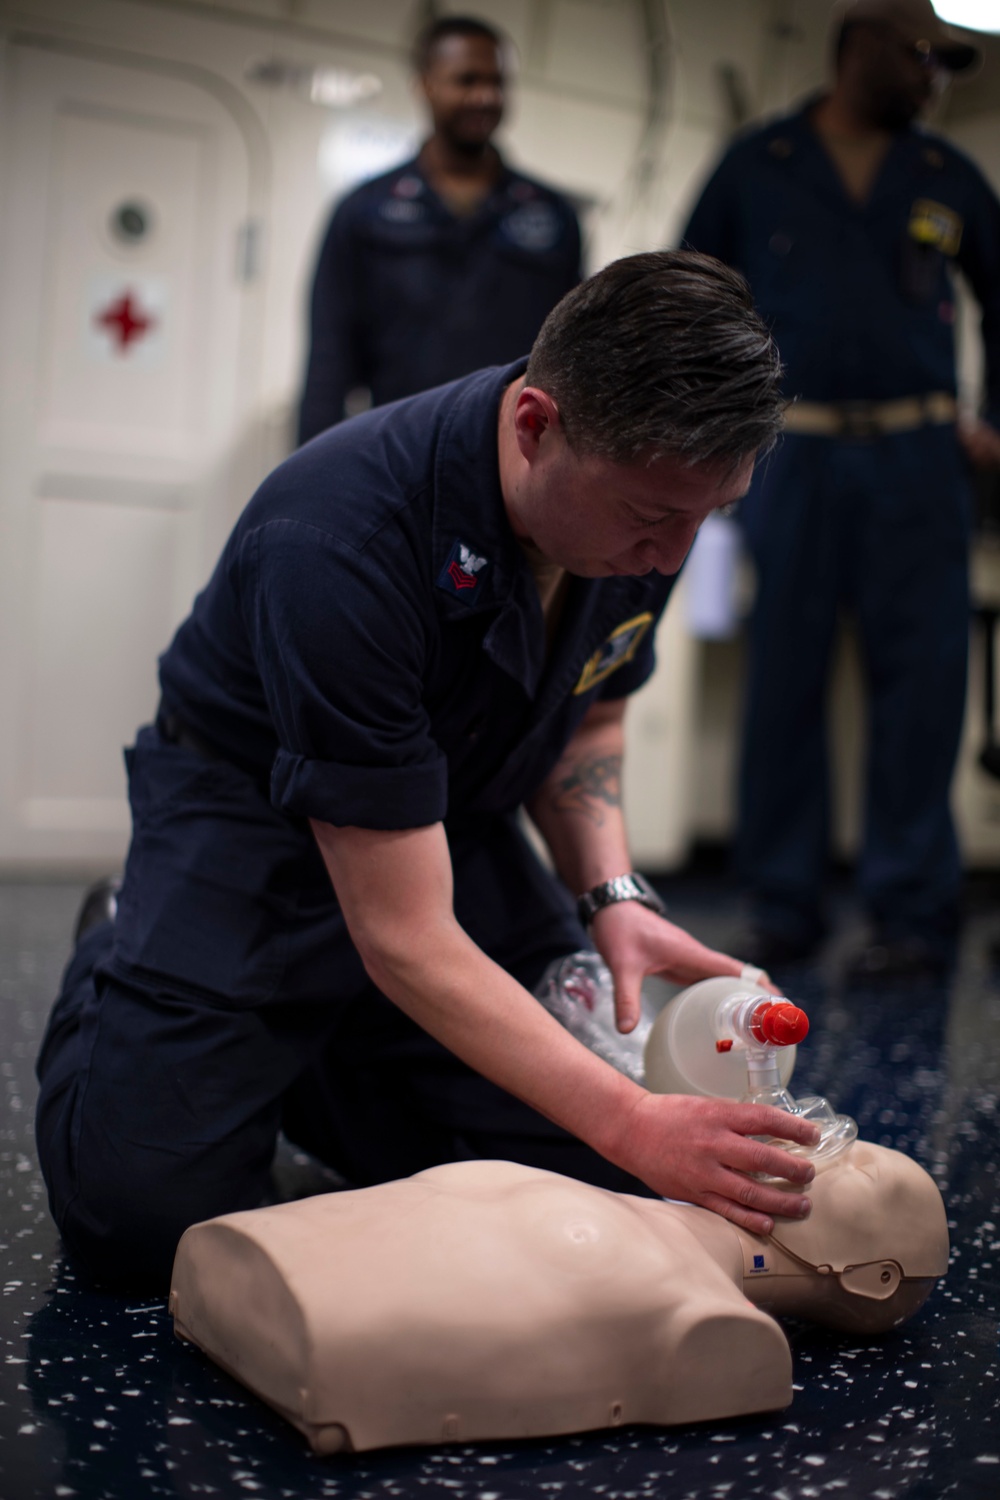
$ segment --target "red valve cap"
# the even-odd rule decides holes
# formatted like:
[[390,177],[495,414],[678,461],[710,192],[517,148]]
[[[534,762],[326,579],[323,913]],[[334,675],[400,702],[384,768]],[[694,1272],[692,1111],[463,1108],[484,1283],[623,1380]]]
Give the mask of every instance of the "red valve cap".
[[762,1040],[780,1046],[794,1045],[802,1041],[809,1032],[809,1019],[803,1010],[787,1001],[763,1005],[754,1015],[754,1031],[758,1033]]

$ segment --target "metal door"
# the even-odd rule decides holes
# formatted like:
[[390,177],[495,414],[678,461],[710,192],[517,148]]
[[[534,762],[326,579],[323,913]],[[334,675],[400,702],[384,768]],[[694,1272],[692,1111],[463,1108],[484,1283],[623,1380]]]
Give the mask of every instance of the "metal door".
[[253,153],[234,115],[208,89],[147,62],[64,54],[49,46],[14,45],[8,52],[2,292],[0,304],[0,865],[114,865],[124,852],[128,823],[121,749],[156,706],[155,662],[201,581],[243,495],[234,492],[234,452],[244,446],[254,381],[247,336],[256,298],[244,258]]

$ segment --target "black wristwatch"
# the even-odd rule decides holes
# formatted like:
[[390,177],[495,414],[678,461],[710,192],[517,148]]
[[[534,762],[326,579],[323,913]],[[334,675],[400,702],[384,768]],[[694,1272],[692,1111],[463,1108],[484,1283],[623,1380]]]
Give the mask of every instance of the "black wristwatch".
[[664,917],[668,908],[650,884],[642,875],[632,872],[610,879],[578,897],[577,907],[579,919],[588,928],[597,912],[607,906],[626,901],[636,901]]

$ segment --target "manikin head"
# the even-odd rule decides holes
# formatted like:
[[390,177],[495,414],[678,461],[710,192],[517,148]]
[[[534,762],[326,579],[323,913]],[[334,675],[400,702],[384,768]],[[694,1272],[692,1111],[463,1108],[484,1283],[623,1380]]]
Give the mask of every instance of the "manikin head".
[[730,505],[747,491],[755,457],[771,449],[782,424],[781,364],[772,338],[755,311],[748,286],[739,274],[710,257],[679,251],[639,254],[612,263],[569,293],[547,317],[534,345],[524,379],[508,389],[500,414],[500,471],[506,507],[515,535],[573,574],[588,577],[677,572],[702,520],[714,509]]
[[482,152],[502,120],[506,82],[505,41],[494,28],[472,17],[446,16],[431,23],[420,33],[414,51],[414,65],[420,90],[430,111],[434,132],[452,151],[475,156]]
[[936,90],[954,73],[965,71],[980,59],[976,49],[958,41],[938,19],[929,0],[857,0],[839,8],[834,37],[836,88],[856,120],[871,127],[894,132],[906,129],[929,104]]
[[929,1174],[903,1153],[858,1139],[845,1152],[826,1162],[817,1162],[817,1175],[808,1190],[813,1207],[807,1220],[777,1219],[773,1233],[765,1238],[750,1234],[701,1209],[687,1208],[687,1225],[718,1260],[732,1236],[739,1240],[743,1257],[743,1291],[755,1305],[777,1316],[791,1316],[843,1331],[875,1336],[902,1324],[921,1307],[948,1266],[949,1238],[943,1199]]

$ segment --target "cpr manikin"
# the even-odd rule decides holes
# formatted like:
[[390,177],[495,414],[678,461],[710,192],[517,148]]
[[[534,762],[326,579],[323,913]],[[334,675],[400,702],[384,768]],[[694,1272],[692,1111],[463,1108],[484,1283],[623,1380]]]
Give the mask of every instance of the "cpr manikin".
[[[698,1207],[613,1193],[543,1171],[500,1161],[450,1163],[395,1182],[217,1218],[188,1229],[177,1251],[170,1298],[176,1328],[300,1428],[316,1451],[325,1453],[393,1444],[541,1436],[632,1423],[688,1423],[782,1408],[792,1401],[790,1350],[773,1312],[867,1333],[881,1332],[912,1316],[947,1267],[948,1241],[943,1204],[930,1176],[901,1153],[858,1141],[830,1110],[817,1156],[809,1220],[778,1220],[771,1236],[759,1238]],[[672,1001],[650,1032],[645,1051],[652,1087],[665,1071],[678,1089],[677,1069],[663,1068],[664,1039],[681,1011],[691,1037],[707,1037],[732,1082],[741,1051],[770,1067],[782,1048],[763,1034],[789,1026],[788,1012],[775,1016],[772,997],[744,983],[734,1007],[732,981],[705,981]],[[746,1092],[746,1057],[739,1092]]]

